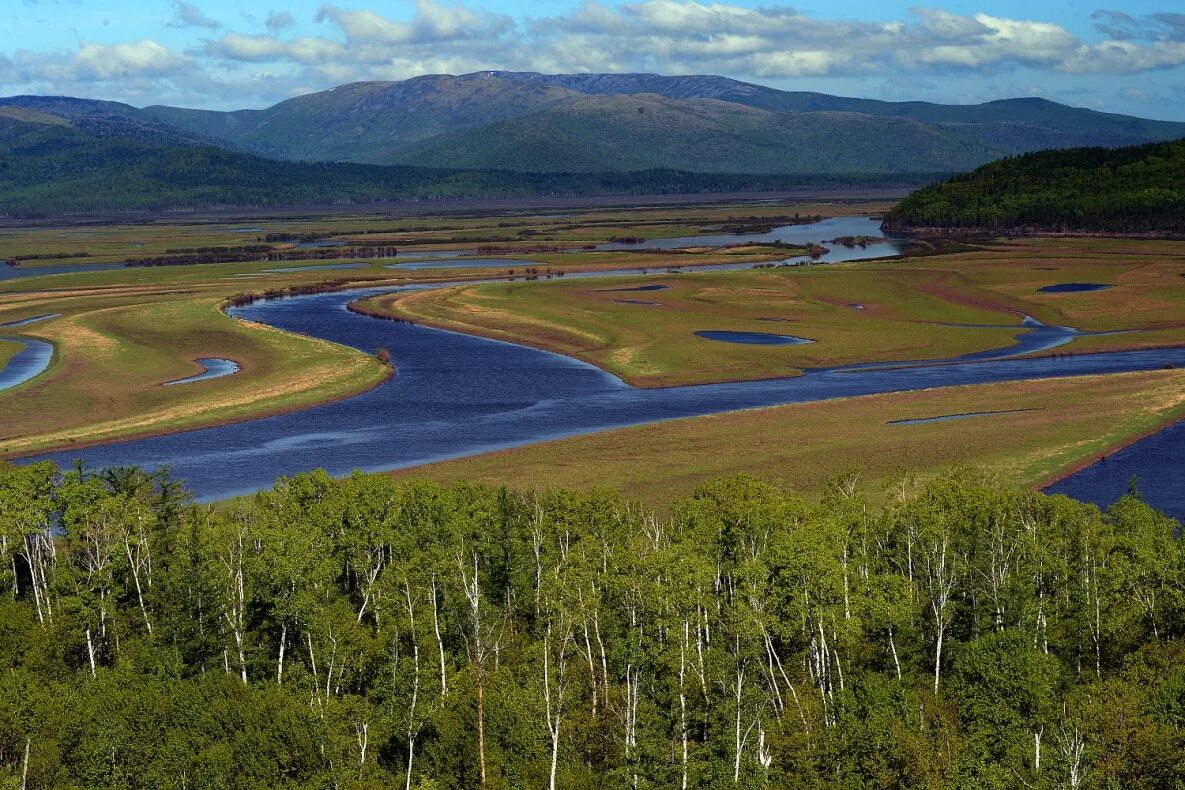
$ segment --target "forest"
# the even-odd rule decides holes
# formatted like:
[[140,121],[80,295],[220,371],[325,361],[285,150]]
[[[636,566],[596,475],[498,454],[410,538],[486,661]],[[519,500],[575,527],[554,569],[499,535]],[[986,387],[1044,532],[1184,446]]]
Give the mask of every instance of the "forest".
[[816,502],[748,476],[716,480],[659,516],[606,491],[527,494],[463,484],[447,487],[360,473],[338,482],[321,471],[278,481],[274,489],[225,506],[198,505],[166,471],[61,469],[41,463],[0,470],[0,787],[210,788],[1169,787],[1185,782],[1185,580],[1177,524],[1141,503],[1137,487],[1106,512],[1065,498],[1002,488],[983,472],[957,469],[923,484],[905,478],[889,490],[865,491],[854,474],[836,478]]
[[886,230],[957,229],[991,231],[1084,231],[1126,233],[1185,233],[1185,140],[1112,149],[1084,148],[1038,152],[1000,160],[918,190],[889,212],[884,222]]

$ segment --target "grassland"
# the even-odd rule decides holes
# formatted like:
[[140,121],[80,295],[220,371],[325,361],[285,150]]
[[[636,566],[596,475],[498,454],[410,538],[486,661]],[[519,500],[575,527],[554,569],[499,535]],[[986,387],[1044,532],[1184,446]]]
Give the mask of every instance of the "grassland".
[[[614,284],[546,282],[496,283],[368,299],[364,309],[442,327],[522,343],[579,357],[643,387],[794,375],[803,368],[864,362],[932,359],[1008,346],[1016,330],[1019,325],[1023,315],[1092,332],[1119,332],[1079,338],[1056,353],[1074,353],[1185,344],[1185,243],[1100,239],[1038,239],[988,242],[976,251],[935,257],[808,267],[657,275]],[[698,330],[725,330],[787,334],[815,341],[805,346],[752,346],[723,343],[695,336]],[[1040,287],[1067,282],[1087,282],[1112,286],[1105,291],[1043,294]],[[663,290],[627,291],[618,289],[660,285]],[[980,327],[952,327],[939,324],[972,324]]]
[[[608,486],[659,509],[691,491],[701,482],[724,475],[747,473],[784,482],[803,492],[817,492],[835,475],[859,469],[867,481],[888,485],[910,474],[923,478],[957,464],[992,468],[1006,484],[1034,486],[1077,464],[1098,457],[1127,440],[1185,414],[1185,371],[1155,371],[1102,376],[1003,383],[888,394],[750,410],[631,427],[400,470],[393,476],[443,481],[470,480],[525,489]],[[912,425],[891,425],[889,421],[991,411],[1007,413]]]
[[[381,258],[361,268],[325,271],[320,261],[253,262],[104,269],[0,281],[0,323],[44,313],[62,313],[62,317],[3,332],[48,340],[55,345],[55,357],[48,371],[18,387],[0,391],[0,455],[14,455],[263,416],[347,396],[374,386],[390,373],[373,358],[355,350],[230,319],[217,306],[236,294],[294,287],[389,284],[489,278],[491,269],[417,270],[385,269]],[[706,225],[730,222],[781,222],[794,215],[845,214],[884,209],[884,204],[696,206],[578,211],[561,217],[535,213],[396,217],[340,216],[234,222],[224,221],[0,229],[0,257],[86,253],[85,257],[23,261],[29,267],[111,262],[165,253],[169,249],[254,243],[270,234],[390,243],[402,250],[432,250],[491,245],[485,257],[505,255],[528,261],[536,277],[561,276],[566,272],[618,268],[684,266],[786,257],[785,251],[754,249],[653,256],[626,252],[570,253],[563,250],[622,235],[687,235]],[[222,357],[238,361],[242,371],[232,376],[169,388],[160,384],[195,373],[197,357]],[[19,347],[0,341],[0,365]],[[507,263],[520,276],[527,276],[522,263]],[[297,271],[268,271],[295,266]]]

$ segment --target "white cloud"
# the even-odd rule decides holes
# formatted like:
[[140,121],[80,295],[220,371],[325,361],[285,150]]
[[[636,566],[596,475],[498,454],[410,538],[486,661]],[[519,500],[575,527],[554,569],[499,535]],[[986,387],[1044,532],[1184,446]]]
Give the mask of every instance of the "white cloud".
[[8,63],[6,80],[37,80],[79,82],[96,82],[149,77],[163,77],[176,73],[190,65],[187,59],[150,39],[112,45],[83,42],[74,54],[53,54],[35,53],[24,50],[18,51]]

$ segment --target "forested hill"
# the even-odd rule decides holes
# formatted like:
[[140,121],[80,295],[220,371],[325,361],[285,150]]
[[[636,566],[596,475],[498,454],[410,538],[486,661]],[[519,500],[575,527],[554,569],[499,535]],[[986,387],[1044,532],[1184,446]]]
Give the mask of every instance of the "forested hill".
[[887,215],[884,225],[890,230],[951,229],[999,231],[1071,231],[1133,233],[1155,232],[1185,233],[1185,140],[1112,149],[1086,148],[1041,152],[1003,159],[916,191]]
[[216,147],[197,136],[182,138],[172,129],[120,119],[73,120],[26,108],[0,108],[0,215],[24,217],[110,211],[197,209],[224,206],[251,207],[479,197],[513,197],[547,195],[679,194],[863,186],[908,186],[925,182],[934,175],[901,173],[890,175],[829,173],[822,175],[786,175],[694,173],[660,168],[627,172],[526,172],[314,162],[285,162]]
[[550,788],[1171,788],[1185,784],[1185,566],[1174,522],[1128,495],[1105,513],[1063,497],[1005,489],[973,471],[942,476],[920,488],[904,483],[886,508],[875,508],[847,478],[812,503],[749,477],[710,482],[660,519],[606,492],[526,495],[468,485],[449,488],[361,473],[337,482],[323,472],[299,475],[233,508],[193,507],[176,481],[123,467],[96,474],[0,465],[0,787],[236,790]]

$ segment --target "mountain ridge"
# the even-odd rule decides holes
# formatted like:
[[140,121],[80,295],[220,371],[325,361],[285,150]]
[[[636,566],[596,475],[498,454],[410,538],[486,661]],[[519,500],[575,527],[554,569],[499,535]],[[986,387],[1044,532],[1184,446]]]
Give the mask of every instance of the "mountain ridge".
[[[156,105],[140,108],[118,102],[29,96],[0,99],[0,106],[21,106],[86,123],[127,124],[126,130],[179,143],[210,144],[267,157],[295,161],[438,166],[458,157],[474,166],[521,170],[586,172],[592,163],[623,170],[671,166],[705,172],[869,172],[969,170],[1000,157],[1043,149],[1088,146],[1116,147],[1185,137],[1185,124],[1110,114],[1029,97],[966,105],[884,101],[778,89],[713,75],[601,74],[542,74],[530,72],[484,71],[460,75],[430,74],[392,82],[356,82],[288,99],[267,108],[215,111]],[[647,108],[669,110],[670,124],[624,123],[630,112],[646,112]],[[546,144],[511,152],[504,135],[517,133]],[[683,120],[693,117],[703,138],[699,145],[686,144]],[[612,144],[580,133],[580,125],[611,131]],[[721,151],[731,151],[729,160],[721,162]],[[919,138],[930,148],[916,150]]]

